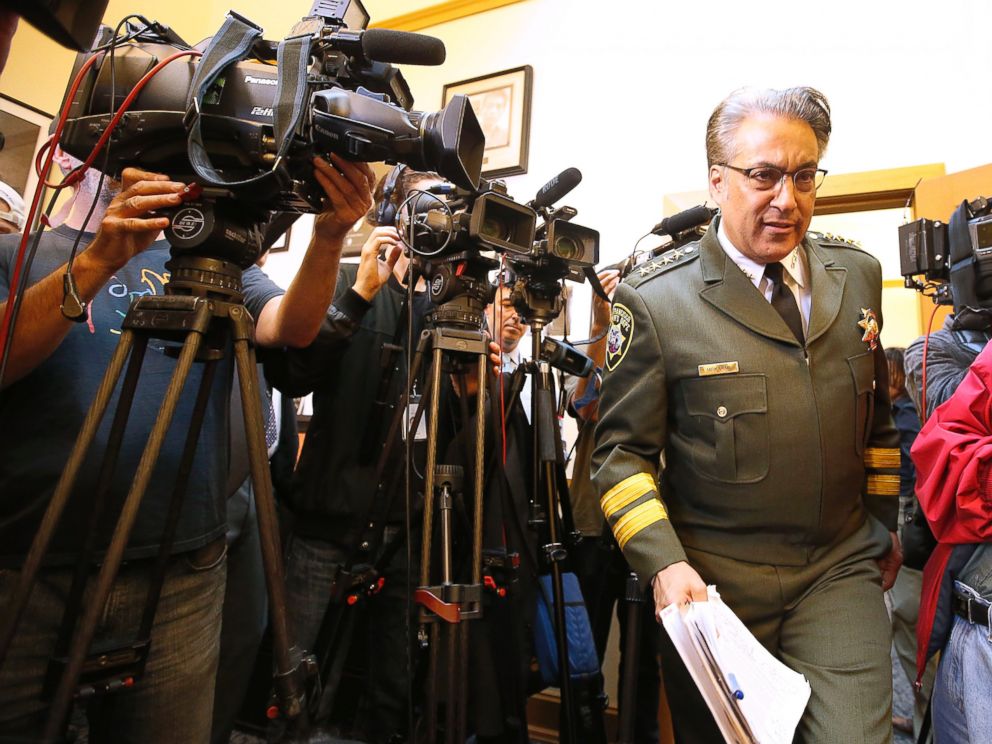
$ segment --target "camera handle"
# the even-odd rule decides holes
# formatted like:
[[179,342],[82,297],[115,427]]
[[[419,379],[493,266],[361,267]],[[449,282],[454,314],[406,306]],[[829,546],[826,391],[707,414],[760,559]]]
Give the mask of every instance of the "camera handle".
[[188,132],[187,154],[195,172],[205,183],[220,187],[237,187],[241,196],[260,200],[272,195],[289,182],[290,178],[282,163],[293,142],[293,136],[302,118],[307,100],[307,70],[310,63],[312,35],[306,34],[286,38],[279,42],[277,54],[278,77],[273,108],[273,127],[276,150],[270,170],[240,181],[230,181],[212,165],[208,150],[203,141],[201,108],[205,97],[216,81],[230,65],[246,58],[262,34],[262,29],[231,10],[219,31],[211,40],[198,66],[187,97],[184,124]]

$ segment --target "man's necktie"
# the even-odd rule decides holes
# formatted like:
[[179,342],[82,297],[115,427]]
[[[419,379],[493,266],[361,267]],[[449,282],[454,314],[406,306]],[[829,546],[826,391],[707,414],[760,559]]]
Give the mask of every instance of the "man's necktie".
[[766,264],[765,274],[773,283],[771,298],[771,305],[781,316],[800,344],[804,344],[804,334],[802,317],[795,296],[790,288],[786,286],[783,280],[783,265],[779,262]]

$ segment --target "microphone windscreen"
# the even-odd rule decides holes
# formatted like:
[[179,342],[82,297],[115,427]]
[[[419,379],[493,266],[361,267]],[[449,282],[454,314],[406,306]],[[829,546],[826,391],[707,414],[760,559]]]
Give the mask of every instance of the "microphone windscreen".
[[536,209],[550,206],[562,198],[577,186],[582,181],[582,174],[576,167],[570,167],[562,172],[543,186],[530,205]]
[[652,229],[652,233],[660,235],[666,235],[674,236],[686,230],[705,224],[710,221],[712,214],[711,210],[703,204],[683,211],[664,219]]
[[377,28],[365,31],[362,38],[362,48],[366,57],[375,61],[400,64],[429,65],[439,65],[445,62],[446,50],[443,42],[435,37],[414,33]]

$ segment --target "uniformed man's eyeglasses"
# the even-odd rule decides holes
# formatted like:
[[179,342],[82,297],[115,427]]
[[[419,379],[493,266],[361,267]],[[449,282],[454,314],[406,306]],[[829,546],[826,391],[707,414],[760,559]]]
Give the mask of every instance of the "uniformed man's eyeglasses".
[[751,168],[741,168],[725,163],[716,164],[728,168],[744,175],[748,180],[749,186],[758,191],[769,191],[780,186],[786,177],[790,177],[797,192],[806,193],[815,192],[822,184],[827,173],[825,169],[811,168],[803,168],[793,171],[787,171],[771,166],[759,166]]

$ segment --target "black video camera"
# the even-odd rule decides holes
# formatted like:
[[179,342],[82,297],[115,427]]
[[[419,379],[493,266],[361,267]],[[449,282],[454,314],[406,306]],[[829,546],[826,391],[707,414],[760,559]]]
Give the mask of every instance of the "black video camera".
[[[369,19],[359,0],[315,1],[310,12],[281,43],[265,41],[258,27],[232,12],[198,60],[189,56],[168,63],[148,77],[157,66],[177,52],[190,52],[190,47],[166,27],[153,22],[128,33],[128,41],[93,63],[72,99],[60,146],[82,160],[87,158],[127,95],[135,97],[113,132],[107,171],[113,174],[130,165],[166,173],[177,180],[195,180],[276,211],[298,213],[319,212],[323,193],[312,177],[312,156],[334,152],[354,161],[404,162],[420,170],[433,170],[466,189],[478,186],[485,138],[466,96],[456,96],[443,110],[430,113],[411,111],[413,100],[404,78],[388,61],[439,65],[444,59],[443,43],[431,37],[377,29],[364,31]],[[81,55],[75,69],[79,70],[91,55]]]
[[992,203],[984,196],[969,202],[962,202],[946,224],[938,220],[920,219],[899,227],[899,242],[901,270],[906,286],[932,297],[935,303],[955,306],[956,323],[967,326],[969,316],[976,314],[983,318],[978,325],[988,328],[988,317],[992,311]]
[[[444,185],[422,192],[413,192],[398,212],[397,227],[414,255],[426,259],[438,260],[447,257],[461,258],[466,251],[489,251],[504,253],[516,272],[526,271],[527,267],[553,264],[565,268],[593,267],[598,261],[599,235],[595,230],[568,222],[576,213],[574,209],[564,207],[554,212],[551,219],[538,226],[539,211],[508,196],[504,182],[482,180],[479,189],[470,190]],[[440,199],[439,195],[448,194],[447,199]]]

